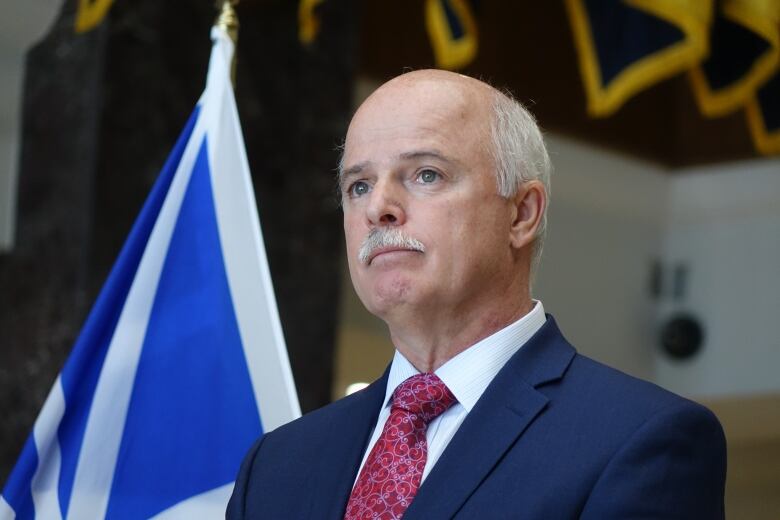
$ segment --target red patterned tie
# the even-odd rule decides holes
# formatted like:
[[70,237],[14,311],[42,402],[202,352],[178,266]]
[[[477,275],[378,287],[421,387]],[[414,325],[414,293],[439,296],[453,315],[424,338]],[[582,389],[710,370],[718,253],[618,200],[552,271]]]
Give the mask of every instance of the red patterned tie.
[[400,519],[418,491],[427,458],[427,445],[425,433],[429,423],[455,403],[456,399],[443,382],[433,372],[411,376],[397,387],[392,398],[391,413],[379,438],[370,453],[354,487],[346,509],[345,520],[372,519]]

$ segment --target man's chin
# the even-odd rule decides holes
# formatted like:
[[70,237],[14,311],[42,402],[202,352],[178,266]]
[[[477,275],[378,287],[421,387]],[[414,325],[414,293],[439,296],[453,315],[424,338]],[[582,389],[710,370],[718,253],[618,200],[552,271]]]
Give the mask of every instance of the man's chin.
[[414,286],[408,277],[395,275],[396,276],[385,276],[378,280],[375,280],[363,301],[366,308],[373,314],[383,319],[412,305],[414,301],[414,296],[413,292]]

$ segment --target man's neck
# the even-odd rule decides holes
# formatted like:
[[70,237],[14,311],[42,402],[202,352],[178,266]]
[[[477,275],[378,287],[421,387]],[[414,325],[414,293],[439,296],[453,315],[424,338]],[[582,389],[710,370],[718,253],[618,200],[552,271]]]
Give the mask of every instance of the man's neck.
[[404,327],[399,323],[388,323],[393,345],[421,372],[433,372],[449,360],[478,342],[518,320],[532,310],[533,302],[528,298],[513,306],[507,306],[490,310],[478,309],[472,313],[459,314],[457,319],[453,319],[452,315],[442,316],[441,321],[431,317],[407,321]]

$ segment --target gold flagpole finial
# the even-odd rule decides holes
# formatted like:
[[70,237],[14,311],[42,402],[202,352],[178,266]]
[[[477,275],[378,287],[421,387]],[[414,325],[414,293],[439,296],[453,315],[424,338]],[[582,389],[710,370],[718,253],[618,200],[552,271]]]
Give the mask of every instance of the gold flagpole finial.
[[216,8],[220,10],[220,13],[215,21],[214,25],[222,29],[228,34],[235,45],[237,45],[238,32],[239,26],[238,18],[234,9],[234,6],[238,5],[238,0],[216,0]]
[[[231,39],[235,48],[237,46],[239,23],[234,7],[238,4],[239,0],[216,0],[216,7],[220,12],[214,23],[215,26],[225,31]],[[231,80],[235,86],[236,58],[236,53],[234,49],[231,67]]]

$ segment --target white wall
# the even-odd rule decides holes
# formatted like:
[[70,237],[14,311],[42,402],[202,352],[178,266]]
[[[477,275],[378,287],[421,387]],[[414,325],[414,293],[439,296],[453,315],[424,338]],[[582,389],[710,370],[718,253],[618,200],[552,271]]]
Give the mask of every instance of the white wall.
[[661,310],[665,314],[676,307],[694,312],[706,328],[704,348],[698,356],[684,363],[674,363],[663,357],[656,358],[656,379],[662,385],[682,394],[709,397],[780,391],[780,226],[780,159],[767,159],[702,168],[688,169],[672,179],[670,197],[672,211],[665,239],[665,256],[671,262],[683,262],[689,265],[689,288],[684,302],[678,305],[666,303]]
[[669,178],[661,167],[556,136],[546,136],[554,168],[552,183],[552,201],[549,211],[549,233],[533,295],[543,301],[546,311],[554,315],[563,332],[580,352],[639,377],[654,379],[655,309],[648,291],[648,271],[661,250],[669,193]]
[[[780,391],[780,332],[775,330],[780,322],[780,159],[767,159],[669,172],[662,167],[555,136],[547,136],[554,166],[553,187],[549,234],[535,292],[580,352],[689,397],[704,398]],[[687,361],[673,361],[660,351],[658,336],[663,319],[678,309],[697,315],[705,329],[705,344],[698,355]],[[650,264],[658,258],[667,269],[681,261],[689,267],[686,297],[675,303],[668,296],[656,302],[649,294]]]
[[21,112],[25,54],[30,47],[43,36],[59,11],[63,0],[4,0],[0,5],[0,252],[11,247],[13,243],[15,221],[17,176],[19,145],[21,141]]

